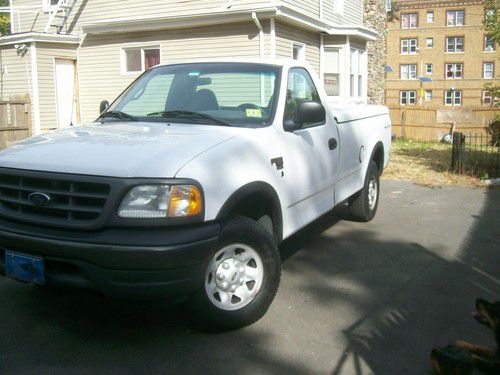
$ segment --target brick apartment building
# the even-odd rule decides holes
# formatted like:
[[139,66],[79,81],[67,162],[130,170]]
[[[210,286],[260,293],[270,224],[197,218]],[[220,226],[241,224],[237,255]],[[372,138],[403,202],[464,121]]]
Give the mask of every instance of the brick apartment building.
[[386,89],[386,103],[391,106],[396,105],[419,105],[437,107],[465,106],[470,107],[493,105],[495,100],[484,88],[486,83],[491,82],[498,86],[500,68],[498,46],[484,31],[483,24],[485,9],[482,1],[471,0],[398,0],[396,10],[396,17],[388,23],[387,48],[387,62],[394,71],[387,74]]

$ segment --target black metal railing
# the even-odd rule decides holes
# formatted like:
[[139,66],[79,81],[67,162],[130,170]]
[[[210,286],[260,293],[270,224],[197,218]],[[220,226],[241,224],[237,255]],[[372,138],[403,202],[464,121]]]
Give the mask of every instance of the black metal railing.
[[451,168],[457,173],[463,174],[466,173],[480,177],[495,178],[500,176],[500,145],[498,141],[490,135],[480,134],[464,134],[460,132],[454,132],[452,144],[452,159]]

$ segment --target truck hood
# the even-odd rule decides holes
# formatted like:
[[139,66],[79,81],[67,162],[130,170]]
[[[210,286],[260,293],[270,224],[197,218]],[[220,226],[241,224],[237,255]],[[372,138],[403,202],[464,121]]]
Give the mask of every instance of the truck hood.
[[236,129],[216,126],[203,125],[154,123],[112,122],[79,126],[27,139],[12,146],[0,153],[0,167],[64,173],[118,177],[139,177],[160,178],[175,177],[176,172],[183,166],[198,155],[222,142],[232,138]]

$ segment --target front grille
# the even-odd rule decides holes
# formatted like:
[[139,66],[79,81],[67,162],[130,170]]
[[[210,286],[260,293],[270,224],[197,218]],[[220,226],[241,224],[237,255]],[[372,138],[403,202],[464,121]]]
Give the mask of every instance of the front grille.
[[[74,178],[68,179],[53,178],[49,175],[39,176],[0,173],[0,212],[17,219],[46,223],[88,224],[98,219],[104,209],[110,190],[109,184],[98,183],[75,180]],[[31,193],[42,193],[50,196],[51,202],[45,206],[38,206],[27,199]]]

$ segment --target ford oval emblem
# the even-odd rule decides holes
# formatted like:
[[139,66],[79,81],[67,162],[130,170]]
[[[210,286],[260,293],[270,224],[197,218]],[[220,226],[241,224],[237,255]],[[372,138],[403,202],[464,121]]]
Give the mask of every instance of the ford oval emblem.
[[52,197],[44,193],[38,192],[34,192],[28,195],[28,201],[34,205],[35,206],[39,207],[43,207],[49,205],[52,201]]

